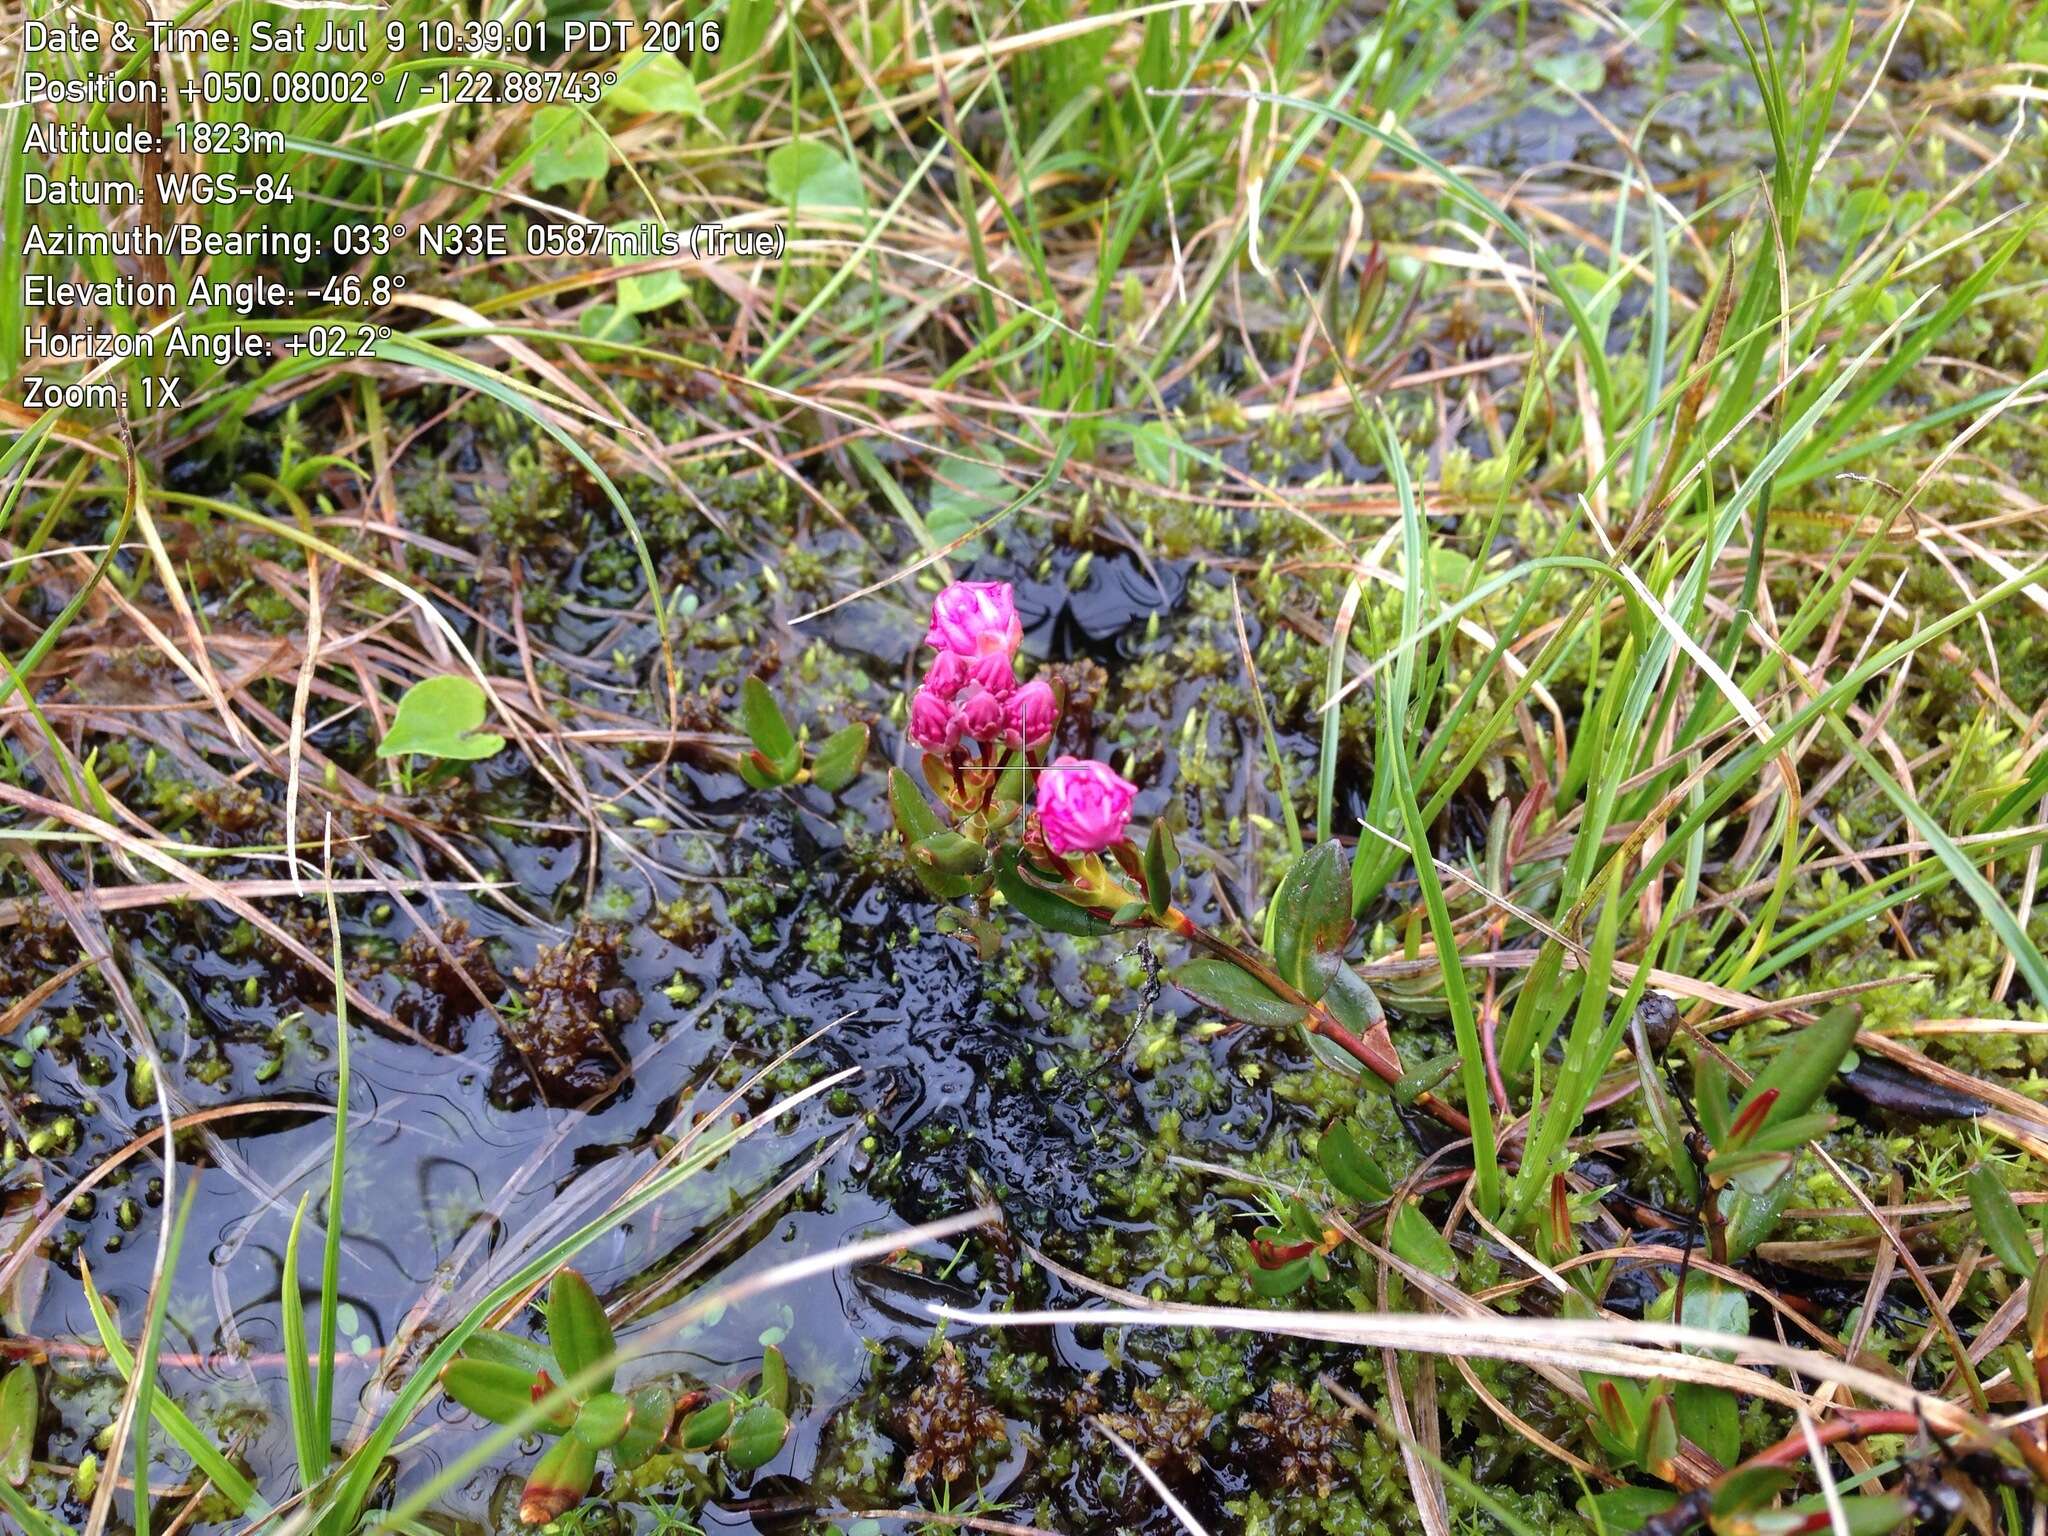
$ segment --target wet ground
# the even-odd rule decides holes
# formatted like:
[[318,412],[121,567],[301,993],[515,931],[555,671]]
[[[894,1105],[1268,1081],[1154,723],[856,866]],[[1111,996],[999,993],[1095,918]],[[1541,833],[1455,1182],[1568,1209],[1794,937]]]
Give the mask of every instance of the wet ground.
[[[1397,1530],[1414,1522],[1405,1476],[1382,1443],[1287,1395],[1322,1367],[1371,1388],[1378,1359],[1267,1344],[1145,1336],[941,1334],[928,1307],[1079,1302],[1028,1250],[1126,1289],[1173,1300],[1242,1301],[1236,1265],[1259,1208],[1244,1190],[1168,1162],[1173,1154],[1291,1176],[1295,1141],[1353,1093],[1282,1035],[1181,1030],[1191,1004],[1148,985],[1147,957],[1119,941],[1080,952],[1023,935],[989,965],[934,929],[934,910],[895,867],[875,774],[842,796],[748,791],[715,743],[655,744],[660,644],[622,526],[593,499],[553,493],[552,522],[515,551],[484,538],[482,569],[520,562],[531,644],[577,728],[635,735],[576,747],[588,800],[613,809],[599,833],[517,747],[344,830],[369,839],[336,873],[373,880],[428,874],[434,890],[346,897],[342,937],[351,980],[414,1035],[359,1023],[354,1047],[343,1252],[344,1404],[357,1400],[497,1278],[628,1188],[676,1133],[756,1068],[819,1033],[746,1100],[751,1110],[848,1066],[859,1075],[789,1116],[689,1189],[588,1249],[578,1265],[620,1312],[624,1337],[686,1295],[858,1239],[993,1203],[1001,1229],[801,1283],[734,1307],[656,1354],[650,1366],[696,1385],[742,1384],[774,1343],[788,1356],[800,1407],[782,1453],[752,1477],[708,1487],[684,1467],[613,1489],[585,1520],[649,1528],[662,1508],[710,1530],[799,1531],[825,1512],[980,1501],[1013,1519],[1073,1532],[1174,1526],[1086,1420],[1117,1413],[1211,1530],[1253,1526],[1280,1504],[1279,1530]],[[1298,785],[1314,756],[1302,706],[1322,674],[1315,648],[1255,586],[1271,523],[1151,507],[1075,529],[1034,512],[996,535],[957,574],[1016,582],[1030,660],[1063,666],[1089,708],[1067,749],[1112,757],[1142,785],[1141,821],[1178,799],[1207,873],[1190,906],[1211,918],[1253,910],[1279,836],[1230,616],[1229,575],[1247,582],[1250,633]],[[164,1339],[167,1386],[275,1489],[295,1476],[278,1362],[280,1255],[300,1196],[324,1189],[337,1070],[322,978],[218,907],[185,903],[110,917],[181,1113],[264,1104],[185,1132],[178,1184],[198,1190]],[[817,735],[855,717],[877,724],[876,763],[903,751],[889,711],[915,669],[925,593],[910,583],[799,626],[795,619],[916,551],[860,494],[850,498],[877,550],[827,526],[746,517],[753,480],[716,490],[742,532],[731,542],[680,513],[653,541],[674,608],[685,732],[718,734],[738,678],[757,666]],[[34,1188],[61,1193],[158,1124],[105,988],[79,975],[48,992],[12,1039],[8,1243],[38,1217]],[[53,1267],[18,1265],[10,1329],[50,1350],[46,1459],[76,1465],[119,1400],[75,1274],[82,1262],[125,1319],[142,1316],[164,1211],[153,1151],[132,1156],[56,1227]],[[154,765],[138,737],[119,765],[198,840],[236,847],[277,831],[283,789],[224,785],[222,763],[170,732]],[[1502,115],[1475,103],[1432,125],[1432,144],[1493,165],[1624,164],[1610,137],[1579,108],[1555,101]],[[406,505],[442,508],[436,531],[509,527],[491,499],[532,493],[492,434],[458,420],[413,449]],[[1578,1493],[1556,1469],[1447,1387],[1447,1454],[1547,1525]],[[541,1081],[495,1017],[418,947],[423,925],[463,951],[514,1034],[561,1006],[584,1045],[566,1090]],[[510,586],[428,560],[419,569],[489,671],[520,673]],[[1225,463],[1289,484],[1325,471],[1377,482],[1341,431],[1310,427],[1275,458],[1221,446]],[[13,912],[3,997],[19,1001],[78,958],[61,923]],[[1645,141],[1651,171],[1666,178],[1740,154],[1712,124],[1748,119],[1709,95],[1690,125]],[[509,1530],[526,1453],[466,1483],[444,1512],[462,1530]],[[449,1405],[398,1475],[422,1481],[471,1440],[473,1420]],[[1419,1145],[1383,1098],[1366,1102],[1392,1172],[1413,1164]],[[359,713],[314,734],[322,752],[364,766],[372,743]],[[318,955],[327,935],[315,902],[268,905]],[[424,828],[444,828],[495,891],[449,889],[463,871]],[[905,1471],[952,1448],[971,1465],[950,1487]],[[79,692],[112,708],[132,685],[112,666]],[[1424,1055],[1442,1048],[1448,1028],[1415,1016],[1402,1038]],[[1524,1385],[1518,1409],[1558,1433],[1553,1403]],[[1484,825],[1484,807],[1458,807],[1446,851]],[[1416,367],[1484,357],[1436,339]],[[61,846],[46,855],[78,887],[95,873]],[[276,873],[272,861],[228,857],[217,877]],[[1204,383],[1227,391],[1244,377],[1225,351]],[[980,1431],[956,1443],[929,1427],[949,1415]],[[1709,74],[1682,49],[1677,88]],[[1364,782],[1351,742],[1338,786]],[[1344,1276],[1316,1300],[1356,1302]]]

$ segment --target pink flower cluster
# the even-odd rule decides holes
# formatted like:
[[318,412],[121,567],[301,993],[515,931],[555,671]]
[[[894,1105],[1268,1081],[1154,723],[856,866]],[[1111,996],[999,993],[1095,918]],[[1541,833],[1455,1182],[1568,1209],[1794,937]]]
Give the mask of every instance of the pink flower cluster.
[[999,582],[955,582],[937,596],[925,642],[937,652],[910,706],[908,732],[913,742],[930,753],[955,751],[964,737],[986,746],[1037,747],[1050,738],[1059,714],[1058,698],[1048,683],[1039,679],[1019,686],[1013,662],[1023,634],[1010,584]]

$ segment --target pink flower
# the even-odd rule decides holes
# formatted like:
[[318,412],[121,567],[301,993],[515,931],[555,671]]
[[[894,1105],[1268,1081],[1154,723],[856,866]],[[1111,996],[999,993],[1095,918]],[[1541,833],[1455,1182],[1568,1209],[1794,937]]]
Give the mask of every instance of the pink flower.
[[1037,811],[1047,847],[1057,854],[1098,853],[1119,842],[1125,833],[1137,788],[1105,764],[1063,755],[1039,776],[1036,798]]
[[955,582],[942,591],[933,602],[932,620],[924,643],[941,652],[952,652],[968,658],[993,653],[1013,656],[1022,639],[1022,627],[1016,612],[1012,587],[1006,582]]
[[[1017,686],[1013,659],[1007,652],[991,652],[975,657],[965,663],[968,674],[973,682],[989,692],[999,696],[1008,696]],[[952,652],[941,656],[953,656]]]
[[1057,695],[1049,683],[1042,679],[1034,679],[1017,690],[1008,700],[1008,728],[1017,745],[1037,746],[1049,739],[1057,723],[1060,711]]
[[924,686],[942,699],[952,700],[971,678],[967,660],[952,651],[941,651],[934,659],[926,675]]
[[958,744],[962,731],[960,713],[951,702],[928,685],[919,689],[912,698],[909,714],[908,733],[915,744],[927,751],[936,753],[950,751]]
[[985,744],[993,743],[1002,733],[1007,714],[1002,697],[984,689],[970,688],[959,702],[958,715],[966,734]]

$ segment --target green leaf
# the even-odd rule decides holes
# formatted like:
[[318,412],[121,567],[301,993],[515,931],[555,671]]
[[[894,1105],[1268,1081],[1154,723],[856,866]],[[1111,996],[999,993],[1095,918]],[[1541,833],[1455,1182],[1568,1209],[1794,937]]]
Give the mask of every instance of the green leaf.
[[551,1369],[554,1363],[551,1356],[535,1341],[499,1329],[481,1328],[471,1334],[462,1346],[461,1358],[503,1365],[524,1370],[532,1375]]
[[481,686],[467,676],[451,675],[427,678],[409,688],[401,698],[390,727],[379,746],[378,756],[389,757],[410,754],[453,760],[482,760],[498,753],[507,745],[503,736],[478,730],[488,714],[489,700]]
[[772,764],[758,751],[751,749],[737,760],[737,768],[742,778],[749,786],[758,790],[773,790],[784,786],[788,781],[776,772]]
[[[1332,974],[1328,988],[1319,1001],[1345,1028],[1362,1039],[1385,1022],[1385,1012],[1377,994],[1369,984],[1347,965],[1339,965]],[[1347,1054],[1345,1058],[1355,1071],[1359,1064]]]
[[[1753,1082],[1736,1109],[1736,1121],[1766,1094],[1776,1093],[1763,1122],[1766,1129],[1787,1124],[1810,1111],[1840,1067],[1853,1042],[1860,1015],[1855,1007],[1841,1004],[1790,1038]],[[1744,1256],[1766,1237],[1796,1187],[1796,1181],[1783,1176],[1797,1156],[1794,1152],[1754,1154],[1760,1158],[1778,1157],[1782,1163],[1711,1160],[1717,1176],[1729,1179],[1740,1191],[1726,1206],[1729,1249],[1733,1256]],[[1708,1126],[1708,1104],[1701,1103],[1702,1125]]]
[[[545,1396],[545,1376],[512,1365],[460,1357],[442,1370],[441,1385],[446,1395],[476,1415],[493,1423],[510,1424],[528,1411],[537,1399],[536,1388]],[[563,1407],[547,1425],[558,1433],[565,1431],[572,1421],[573,1408]]]
[[[1846,1495],[1839,1500],[1848,1536],[1887,1536],[1908,1524],[1912,1517],[1911,1503],[1903,1494]],[[1782,1513],[1794,1516],[1794,1528],[1806,1530],[1806,1517],[1827,1515],[1827,1505],[1821,1497],[1812,1497],[1794,1502]],[[1759,1521],[1760,1528],[1769,1530]]]
[[[673,267],[621,277],[614,286],[614,300],[617,311],[628,316],[660,310],[683,297],[686,286],[682,273]],[[637,245],[645,246],[649,232],[661,228],[661,221],[651,217],[624,220],[612,228],[618,233],[640,236],[639,241],[622,243],[612,256],[613,266],[638,265],[644,258],[633,253]]]
[[1823,1112],[1780,1119],[1774,1115],[1767,1118],[1764,1128],[1749,1137],[1743,1145],[1743,1150],[1759,1152],[1794,1152],[1823,1137],[1839,1123],[1837,1115]]
[[1679,1448],[1679,1440],[1674,1403],[1670,1393],[1657,1393],[1649,1402],[1639,1433],[1636,1449],[1637,1460],[1642,1467],[1659,1477],[1669,1477]]
[[[934,543],[947,547],[999,511],[1010,500],[1010,488],[999,467],[975,461],[969,462],[949,458],[935,471],[925,525]],[[968,545],[959,552],[966,559],[976,546]]]
[[1312,1272],[1309,1258],[1304,1256],[1270,1269],[1256,1266],[1246,1271],[1246,1281],[1255,1294],[1265,1299],[1279,1299],[1292,1294],[1306,1284]]
[[28,1474],[37,1424],[39,1401],[34,1369],[28,1363],[18,1363],[0,1381],[0,1477],[13,1487],[22,1484]]
[[1715,1051],[1703,1049],[1698,1056],[1695,1071],[1695,1098],[1701,1127],[1710,1146],[1722,1146],[1727,1142],[1730,1128],[1730,1111],[1727,1068]]
[[1152,823],[1143,858],[1143,865],[1146,899],[1153,916],[1164,917],[1171,904],[1171,875],[1178,862],[1178,853],[1171,832],[1162,817]]
[[565,1435],[544,1453],[534,1467],[522,1491],[519,1514],[522,1523],[542,1526],[568,1512],[586,1496],[596,1473],[596,1450],[575,1435]]
[[[1599,88],[1605,79],[1605,69],[1600,55],[1591,49],[1571,49],[1558,54],[1533,59],[1529,67],[1540,78],[1554,85],[1574,90],[1582,94],[1590,94]],[[1568,282],[1576,276],[1574,269],[1584,264],[1574,263],[1564,269]],[[1578,282],[1572,282],[1575,289],[1583,286]]]
[[759,677],[750,675],[742,685],[738,720],[744,733],[782,779],[792,777],[801,765],[801,749],[780,707]]
[[858,173],[843,155],[825,144],[812,140],[798,140],[770,152],[765,163],[769,196],[786,207],[801,210],[812,207],[824,207],[861,209],[865,207],[865,191]]
[[1679,1432],[1726,1468],[1740,1460],[1741,1450],[1740,1406],[1733,1394],[1726,1389],[1699,1383],[1686,1382],[1675,1385],[1673,1396]]
[[[612,303],[589,305],[578,318],[578,326],[582,335],[595,341],[615,341],[624,345],[636,344],[642,337],[642,329],[636,317]],[[602,360],[621,356],[620,350],[610,347],[594,347],[586,350],[590,358]]]
[[911,849],[913,859],[944,874],[959,876],[970,876],[982,873],[988,867],[988,852],[983,844],[952,829],[942,829],[914,843]]
[[644,49],[636,49],[621,58],[617,66],[618,81],[605,92],[605,103],[630,114],[662,113],[692,117],[708,127],[712,126],[696,82],[679,59],[669,52],[647,53]]
[[940,819],[913,779],[900,768],[891,768],[889,783],[890,807],[896,828],[906,845],[912,845],[945,829],[946,824]]
[[1276,967],[1282,977],[1312,1001],[1321,998],[1341,960],[1341,952],[1352,928],[1349,875],[1341,846],[1334,838],[1317,845],[1291,864],[1277,891],[1274,936]]
[[869,747],[870,733],[867,723],[857,722],[844,727],[828,736],[814,754],[811,769],[813,782],[826,791],[835,794],[847,787],[860,771]]
[[542,106],[534,112],[528,138],[533,147],[531,185],[535,191],[544,191],[559,185],[603,179],[610,166],[610,150],[605,138],[576,107],[565,105]]
[[1029,882],[1019,871],[1019,851],[1013,847],[1001,850],[996,858],[996,886],[1006,900],[1024,918],[1040,928],[1081,937],[1094,937],[1111,931],[1111,924],[1089,910]]
[[2031,1276],[2040,1261],[2034,1251],[2027,1226],[2016,1204],[1990,1167],[1979,1163],[1968,1175],[1967,1185],[1972,1212],[1980,1234],[1991,1251],[2008,1271],[2019,1277]]
[[756,1401],[737,1417],[727,1435],[724,1452],[728,1464],[739,1471],[752,1471],[766,1464],[779,1451],[788,1432],[789,1422],[782,1410],[765,1401]]
[[1299,1022],[1305,1015],[1305,1009],[1281,998],[1262,982],[1221,958],[1203,955],[1187,961],[1170,975],[1173,983],[1205,1005],[1229,1017],[1246,1023],[1286,1026]]
[[1459,1271],[1455,1253],[1435,1226],[1413,1202],[1405,1202],[1394,1218],[1391,1241],[1392,1250],[1403,1259],[1444,1279],[1455,1279]]
[[1777,1124],[1808,1112],[1835,1075],[1858,1030],[1860,1013],[1853,1005],[1839,1005],[1789,1038],[1765,1069],[1757,1075],[1736,1109],[1735,1120],[1765,1093],[1776,1089],[1777,1096],[1765,1124]]
[[1171,489],[1179,485],[1181,460],[1186,451],[1183,439],[1168,421],[1154,420],[1130,424],[1123,429],[1130,438],[1134,463],[1142,475],[1153,484]]
[[1668,1489],[1621,1487],[1587,1495],[1578,1500],[1578,1507],[1592,1525],[1606,1536],[1625,1536],[1640,1529],[1649,1519],[1668,1510],[1677,1503],[1679,1495]]
[[678,1436],[679,1445],[686,1451],[707,1449],[723,1438],[733,1421],[734,1405],[732,1399],[722,1399],[693,1412],[683,1419]]
[[583,1404],[574,1421],[571,1432],[595,1449],[604,1449],[615,1445],[625,1433],[633,1418],[634,1408],[632,1402],[619,1393],[608,1391],[594,1394]]
[[633,1413],[623,1433],[612,1448],[612,1461],[620,1470],[629,1470],[644,1463],[658,1448],[667,1434],[675,1405],[673,1395],[661,1386],[649,1385],[637,1389],[629,1395]]
[[1382,1203],[1392,1196],[1392,1185],[1383,1170],[1363,1149],[1358,1135],[1351,1122],[1341,1120],[1326,1130],[1318,1142],[1317,1155],[1320,1166],[1333,1185],[1350,1198],[1370,1204]]
[[[1748,1297],[1741,1289],[1715,1276],[1694,1272],[1686,1277],[1682,1315],[1678,1320],[1684,1326],[1746,1338],[1752,1325]],[[1651,1321],[1671,1321],[1677,1290],[1675,1285],[1657,1295],[1650,1305],[1648,1315]]]
[[[574,1378],[611,1357],[615,1348],[612,1330],[601,1303],[587,1281],[577,1271],[565,1268],[557,1273],[550,1287],[546,1311],[550,1345],[565,1377]],[[608,1368],[592,1382],[589,1391],[610,1392],[613,1375]]]
[[1735,1469],[1715,1486],[1711,1509],[1716,1518],[1725,1518],[1763,1509],[1791,1482],[1791,1475],[1786,1469],[1769,1466],[1750,1466]]
[[760,1399],[786,1414],[789,1405],[790,1383],[786,1360],[779,1347],[770,1345],[764,1355]]

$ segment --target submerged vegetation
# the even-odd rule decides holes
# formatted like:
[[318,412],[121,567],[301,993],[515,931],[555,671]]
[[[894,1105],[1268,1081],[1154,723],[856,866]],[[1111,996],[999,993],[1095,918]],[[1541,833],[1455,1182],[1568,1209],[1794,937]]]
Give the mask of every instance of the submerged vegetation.
[[[196,3],[153,51],[0,40],[0,373],[0,1523],[25,1535],[957,1530],[1563,1536],[2038,1534],[2048,1502],[2048,906],[2047,9],[1439,0],[654,6],[392,0],[346,56],[287,46],[260,74],[361,72],[360,91],[236,104],[142,149],[112,81],[182,84],[249,70],[248,39],[354,8]],[[53,203],[39,185],[142,178],[156,201]],[[189,197],[202,170],[281,194],[240,210]],[[105,29],[83,6],[29,0],[28,21]],[[115,355],[58,365],[48,349],[88,329]],[[455,59],[472,94],[424,97]]]

